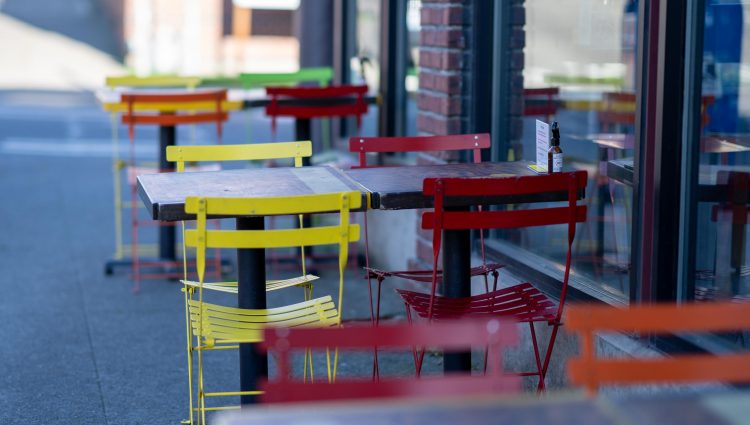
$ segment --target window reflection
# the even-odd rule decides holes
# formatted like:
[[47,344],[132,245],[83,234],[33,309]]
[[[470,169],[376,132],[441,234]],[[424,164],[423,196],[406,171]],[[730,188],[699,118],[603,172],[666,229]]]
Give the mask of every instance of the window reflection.
[[[745,22],[750,16],[750,1],[730,2],[715,0],[706,0],[703,52],[701,136],[695,139],[700,141],[700,161],[697,192],[696,271],[692,284],[685,286],[694,292],[682,294],[686,298],[704,302],[718,300],[750,301],[750,270],[748,258],[748,216],[750,201],[750,63],[750,35],[744,31]],[[723,335],[724,339],[742,346],[748,344],[742,334]]]
[[[629,0],[533,0],[526,3],[523,134],[520,143],[513,145],[507,155],[512,159],[535,160],[535,123],[537,119],[560,122],[562,136],[561,143],[567,167],[588,170],[590,180],[586,191],[589,214],[587,221],[579,226],[574,247],[573,274],[619,297],[626,298],[629,291],[632,179],[613,179],[607,176],[607,165],[609,161],[632,157],[634,144],[635,100],[635,54],[637,27],[637,2]],[[564,262],[564,229],[560,228],[559,233],[551,236],[549,230],[529,229],[521,235],[507,235],[506,239],[556,263]]]

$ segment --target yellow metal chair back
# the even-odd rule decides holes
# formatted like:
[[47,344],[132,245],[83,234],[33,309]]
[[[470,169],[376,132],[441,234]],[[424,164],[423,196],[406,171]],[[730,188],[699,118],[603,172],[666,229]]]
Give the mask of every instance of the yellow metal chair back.
[[[360,208],[362,204],[361,194],[357,192],[343,192],[339,193],[267,198],[208,198],[190,197],[186,199],[185,209],[187,213],[196,215],[197,228],[185,231],[185,245],[196,248],[196,266],[200,283],[204,278],[207,248],[256,249],[282,248],[338,244],[340,281],[339,294],[339,313],[343,296],[343,274],[348,252],[348,243],[359,241],[359,224],[350,224],[350,210]],[[224,216],[265,216],[322,213],[336,211],[340,213],[339,225],[296,229],[264,230],[207,230],[206,220],[209,215]]]
[[167,160],[176,163],[177,172],[182,172],[186,162],[215,162],[249,160],[294,159],[294,167],[301,167],[303,158],[312,156],[312,145],[310,141],[255,144],[227,145],[191,146],[167,146]]
[[[234,145],[168,146],[166,153],[168,162],[176,162],[176,172],[184,172],[186,162],[217,162],[285,159],[293,159],[295,167],[301,167],[303,158],[312,156],[312,145],[310,141],[296,141],[290,142]],[[304,249],[301,251],[302,277],[268,282],[268,290],[281,289],[292,286],[308,283],[318,278],[315,276],[307,275]],[[236,282],[210,283],[210,289],[236,293]],[[185,263],[185,285],[194,286],[194,282],[187,281],[187,263]],[[310,285],[306,290],[306,300],[312,298],[312,288]],[[300,227],[302,227],[302,214],[299,218]],[[184,222],[183,224],[183,238],[184,236]],[[186,258],[185,251],[182,258]]]

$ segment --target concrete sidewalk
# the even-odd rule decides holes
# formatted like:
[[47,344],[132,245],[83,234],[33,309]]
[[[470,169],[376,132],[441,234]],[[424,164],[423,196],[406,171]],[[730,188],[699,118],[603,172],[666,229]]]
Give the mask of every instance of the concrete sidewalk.
[[[97,150],[93,156],[65,148],[72,143],[85,146],[108,146],[109,117],[101,111],[89,93],[0,92],[0,177],[4,198],[0,205],[3,235],[0,241],[0,285],[5,296],[0,309],[0,355],[3,367],[3,388],[0,393],[0,423],[173,424],[186,416],[187,404],[184,309],[179,283],[165,281],[144,281],[140,295],[132,295],[130,279],[123,273],[105,277],[102,268],[114,249],[112,213],[111,159]],[[370,320],[365,283],[359,271],[348,270],[344,317],[356,320]],[[236,352],[208,357],[215,388],[234,389],[238,385]],[[247,133],[247,115],[237,113],[226,127],[226,143],[241,143]],[[372,364],[369,357],[343,357],[339,367],[343,374],[368,372]],[[272,306],[301,300],[301,291],[292,289],[269,296]],[[410,354],[392,358],[385,371],[411,373]],[[336,294],[337,276],[327,271],[315,294]],[[389,290],[383,310],[385,315],[402,314],[403,307]],[[155,156],[155,133],[147,132],[140,134],[138,143]],[[255,141],[269,136],[267,127],[259,119],[254,128]],[[282,124],[281,137],[291,137],[291,122]],[[320,358],[316,369],[324,375],[325,369]],[[438,368],[437,358],[431,363]]]

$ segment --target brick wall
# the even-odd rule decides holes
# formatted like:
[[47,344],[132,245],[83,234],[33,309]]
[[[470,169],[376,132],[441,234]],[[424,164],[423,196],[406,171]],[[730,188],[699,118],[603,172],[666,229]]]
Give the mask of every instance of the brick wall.
[[[417,101],[417,131],[424,135],[440,135],[464,133],[469,131],[469,105],[471,89],[471,48],[471,26],[475,2],[493,0],[422,0],[419,64],[419,87]],[[510,148],[507,159],[518,159],[522,153],[521,139],[523,130],[523,79],[525,36],[525,0],[501,0],[510,3],[511,45],[506,53],[509,57],[507,62],[510,69],[510,96],[508,100]],[[419,231],[416,236],[416,258],[409,261],[410,268],[430,268],[432,260],[431,233]],[[457,153],[448,153],[419,154],[417,164],[442,163],[457,159]],[[421,211],[417,211],[416,220],[421,221]],[[499,7],[500,2],[496,2],[495,7]]]
[[420,68],[419,81],[417,129],[421,134],[441,135],[462,133],[466,127],[466,94],[469,58],[467,42],[467,31],[468,17],[471,11],[471,1],[451,0],[422,0],[419,62]]
[[[470,50],[468,34],[473,1],[486,1],[484,0],[422,0],[419,63],[419,88],[417,100],[417,131],[423,135],[436,135],[459,134],[467,131],[468,116],[467,97],[469,92],[470,64]],[[426,231],[418,231],[416,237],[416,258],[409,260],[410,269],[432,268],[432,250],[431,233]],[[420,154],[417,159],[417,164],[428,164],[443,163],[457,159],[457,152],[441,153]],[[418,230],[422,211],[417,211],[415,216]]]

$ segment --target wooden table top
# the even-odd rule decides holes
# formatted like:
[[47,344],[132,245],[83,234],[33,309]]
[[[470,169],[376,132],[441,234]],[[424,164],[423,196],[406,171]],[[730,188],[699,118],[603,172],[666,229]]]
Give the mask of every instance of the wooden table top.
[[[265,168],[203,172],[169,173],[142,175],[137,177],[139,194],[154,219],[165,221],[193,219],[184,212],[184,199],[189,196],[222,197],[269,197],[329,193],[353,190],[362,192],[363,205],[367,205],[365,197],[370,196],[370,208],[387,210],[428,208],[432,206],[432,198],[422,195],[423,180],[428,177],[507,177],[537,175],[527,167],[528,161],[474,164],[473,163],[393,167],[379,167],[342,171],[331,167]],[[498,204],[528,202],[550,202],[567,200],[567,192],[531,195],[499,197],[488,203]],[[450,199],[446,204],[462,206],[477,204],[475,199]]]
[[[354,169],[343,171],[349,178],[360,185],[371,194],[371,208],[386,210],[432,208],[432,199],[422,195],[423,179],[430,177],[508,177],[538,175],[527,167],[532,162],[524,161],[515,162],[485,163],[477,164],[471,163],[392,167],[378,167]],[[493,203],[546,202],[567,200],[567,193],[550,193],[538,196],[509,197],[493,200]],[[472,204],[471,200],[458,200],[458,204]],[[447,200],[448,205],[452,204]]]
[[335,425],[374,425],[397,424],[423,425],[462,424],[491,425],[532,425],[543,424],[566,425],[734,425],[745,424],[750,404],[750,393],[738,392],[696,396],[671,396],[641,397],[623,400],[591,399],[573,395],[556,395],[540,398],[533,396],[462,399],[457,398],[423,401],[387,400],[306,404],[269,405],[250,408],[239,412],[227,413],[217,418],[217,425],[308,425],[318,424]]
[[194,218],[184,212],[184,202],[186,197],[193,196],[216,197],[275,197],[330,193],[349,191],[358,191],[363,192],[363,205],[366,205],[366,195],[357,185],[345,177],[341,171],[328,166],[261,168],[204,172],[166,173],[141,175],[137,177],[139,195],[151,214],[153,219],[165,221],[185,220]]

